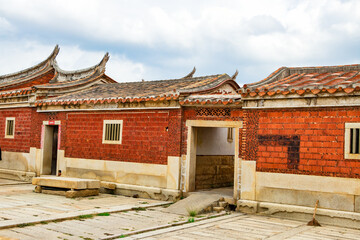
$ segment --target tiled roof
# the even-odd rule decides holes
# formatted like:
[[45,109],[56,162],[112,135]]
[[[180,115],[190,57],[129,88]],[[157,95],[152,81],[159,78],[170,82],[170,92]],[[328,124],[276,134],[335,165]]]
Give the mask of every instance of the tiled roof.
[[197,104],[206,105],[211,105],[220,104],[225,105],[232,104],[239,105],[241,102],[241,96],[239,95],[198,95],[191,97],[191,96],[184,99],[178,102],[182,105],[199,105]]
[[30,87],[26,87],[28,88],[14,89],[16,90],[2,91],[0,93],[0,98],[13,97],[11,96],[27,95],[33,93],[35,90]]
[[226,74],[215,75],[199,77],[166,80],[118,83],[99,85],[94,86],[85,90],[64,95],[59,97],[37,101],[37,105],[73,104],[86,102],[91,103],[102,102],[133,102],[165,100],[178,99],[180,95],[187,95],[191,93],[199,93],[213,89],[228,81],[232,81],[230,77]]
[[308,93],[315,94],[324,93],[328,93],[332,94],[336,92],[339,92],[347,94],[360,90],[360,65],[344,65],[340,66],[308,67],[300,67],[292,68],[282,67],[263,80],[252,84],[244,85],[240,91],[243,97],[267,96],[267,97],[280,94],[287,95],[291,93],[301,95]]

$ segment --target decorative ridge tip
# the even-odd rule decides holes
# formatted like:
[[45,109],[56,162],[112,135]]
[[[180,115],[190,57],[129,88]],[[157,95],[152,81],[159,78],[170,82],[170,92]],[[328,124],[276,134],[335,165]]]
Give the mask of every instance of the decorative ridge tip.
[[110,57],[108,52],[106,52],[104,56],[100,62],[97,67],[98,67],[101,72],[105,72],[105,68],[106,64],[108,61]]
[[54,60],[58,54],[60,50],[60,48],[58,44],[57,43],[51,55],[51,57],[52,55]]
[[57,57],[58,54],[60,50],[60,48],[58,44],[56,44],[51,54],[50,55],[45,61],[49,61],[54,62],[56,57]]
[[194,75],[196,71],[196,67],[194,66],[193,70],[187,75],[184,77],[182,78],[184,79],[193,78],[193,74]]
[[231,78],[232,80],[236,80],[236,76],[237,77],[239,72],[238,72],[237,68],[234,74],[233,74]]

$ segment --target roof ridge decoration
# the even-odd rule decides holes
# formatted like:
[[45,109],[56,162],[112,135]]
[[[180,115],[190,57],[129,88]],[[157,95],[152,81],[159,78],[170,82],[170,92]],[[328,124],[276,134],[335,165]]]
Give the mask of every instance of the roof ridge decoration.
[[193,70],[187,75],[184,77],[182,78],[184,79],[193,78],[193,74],[194,75],[196,71],[196,67],[194,66]]
[[100,74],[104,73],[106,68],[106,64],[108,61],[110,57],[108,52],[106,52],[106,53],[102,59],[99,63],[93,66],[86,68],[78,70],[69,71],[61,69],[58,65],[56,61],[56,59],[53,63],[54,68],[56,72],[54,77],[50,82],[50,83],[54,83],[72,81],[77,80],[91,76],[91,75]]
[[[219,75],[204,76],[195,78],[183,79],[154,81],[118,83],[102,85],[97,85],[90,88],[53,98],[35,101],[37,106],[48,105],[63,105],[83,103],[102,103],[105,101],[108,103],[112,102],[116,103],[152,101],[175,100],[179,99],[179,97],[187,96],[194,93],[196,94],[200,93],[201,94],[213,91],[225,84],[229,84],[233,87],[235,91],[239,88],[238,84],[226,74],[217,74]],[[229,95],[225,95],[226,99],[233,97]],[[219,98],[220,94],[215,94],[216,98]],[[230,103],[234,100],[229,101],[231,102],[225,101],[226,103]],[[241,97],[237,94],[237,99]]]
[[352,65],[326,66],[314,67],[282,67],[270,74],[267,78],[252,84],[245,84],[240,91],[243,97],[250,96],[250,97],[263,96],[271,96],[279,94],[286,95],[292,93],[302,95],[306,92],[311,94],[328,93],[332,94],[336,92],[343,92],[347,94],[360,90],[360,64],[354,64]]
[[29,75],[34,74],[46,68],[52,67],[53,64],[57,55],[58,55],[60,49],[58,45],[56,45],[54,49],[50,55],[43,61],[33,66],[17,72],[4,75],[0,76],[0,83],[10,82],[11,81],[15,79],[24,78]]
[[231,79],[235,81],[237,76],[238,76],[238,72],[239,73],[237,69],[236,69],[235,73],[231,76]]

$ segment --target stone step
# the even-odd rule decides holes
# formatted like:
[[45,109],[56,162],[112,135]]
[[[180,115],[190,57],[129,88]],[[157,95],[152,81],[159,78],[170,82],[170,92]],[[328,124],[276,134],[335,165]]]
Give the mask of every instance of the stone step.
[[228,202],[224,201],[219,201],[219,207],[221,207],[225,208],[228,204]]
[[224,210],[224,207],[213,207],[213,210],[217,212],[218,213]]
[[37,177],[32,179],[32,184],[34,185],[41,186],[58,188],[73,189],[79,190],[86,189],[99,189],[100,187],[100,181],[98,180],[88,179],[72,178],[68,177],[46,176],[40,176],[42,177]]
[[229,204],[234,205],[236,205],[236,200],[233,198],[229,198],[225,197],[224,200],[225,201]]

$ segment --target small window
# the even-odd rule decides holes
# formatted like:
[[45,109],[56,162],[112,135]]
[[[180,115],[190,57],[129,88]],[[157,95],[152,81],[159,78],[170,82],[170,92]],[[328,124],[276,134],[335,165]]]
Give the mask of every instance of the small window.
[[14,138],[15,126],[15,118],[11,117],[7,118],[6,119],[5,134],[5,138]]
[[123,120],[104,120],[103,129],[103,141],[101,141],[105,144],[121,144],[122,138],[122,132]]
[[360,159],[360,123],[345,123],[345,152],[344,150],[345,159]]

